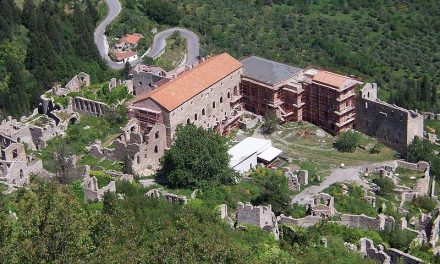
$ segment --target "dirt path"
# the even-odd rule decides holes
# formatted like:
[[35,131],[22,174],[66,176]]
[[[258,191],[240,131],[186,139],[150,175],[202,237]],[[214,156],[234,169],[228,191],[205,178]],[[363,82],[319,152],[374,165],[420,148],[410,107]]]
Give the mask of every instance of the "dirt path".
[[368,187],[368,184],[360,178],[360,172],[364,170],[367,165],[370,167],[378,167],[384,165],[390,165],[396,162],[395,160],[377,163],[367,164],[343,168],[339,168],[332,170],[332,173],[328,176],[318,185],[313,185],[308,187],[298,194],[292,199],[292,203],[296,203],[305,205],[310,203],[311,197],[321,192],[328,187],[333,184],[339,182],[353,182],[364,187]]

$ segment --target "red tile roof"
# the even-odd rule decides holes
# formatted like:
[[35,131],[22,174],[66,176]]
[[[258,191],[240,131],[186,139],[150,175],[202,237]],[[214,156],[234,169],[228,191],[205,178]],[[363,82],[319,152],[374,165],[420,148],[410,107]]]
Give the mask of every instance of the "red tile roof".
[[313,77],[312,81],[318,82],[327,85],[337,88],[342,88],[347,81],[349,81],[354,80],[348,77],[334,73],[326,71],[321,70]]
[[142,95],[134,99],[133,104],[147,99],[151,99],[162,106],[169,111],[173,110],[198,94],[242,67],[241,63],[227,53],[224,53],[210,58],[196,66],[194,68],[183,73],[176,78],[168,82],[156,89],[148,93]]
[[116,58],[117,61],[121,61],[125,59],[133,56],[137,54],[136,53],[130,50],[121,52],[114,51],[113,53]]
[[134,34],[128,34],[124,36],[121,40],[122,41],[124,41],[132,45],[136,45],[142,37],[142,35],[140,34],[136,33]]

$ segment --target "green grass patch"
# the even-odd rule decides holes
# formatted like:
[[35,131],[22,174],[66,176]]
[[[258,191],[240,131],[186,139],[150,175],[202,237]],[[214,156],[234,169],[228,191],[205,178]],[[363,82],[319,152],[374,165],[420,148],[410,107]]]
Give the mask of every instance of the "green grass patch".
[[174,34],[167,39],[167,45],[164,53],[158,58],[154,60],[154,64],[162,68],[167,71],[173,70],[181,61],[184,57],[185,51],[187,46],[186,44],[186,40],[178,34]]
[[299,166],[303,169],[309,170],[309,175],[316,175],[320,176],[321,180],[326,176],[330,174],[331,170],[338,167],[342,164],[349,166],[362,165],[360,164],[380,162],[394,159],[395,152],[388,148],[384,147],[382,151],[378,154],[371,154],[369,150],[377,143],[377,139],[361,134],[360,144],[362,148],[357,148],[353,153],[347,153],[339,152],[332,146],[335,142],[336,138],[324,132],[322,133],[326,136],[320,136],[316,135],[317,131],[322,129],[310,123],[306,122],[299,123],[295,122],[288,122],[278,127],[278,131],[269,136],[275,146],[283,150],[285,156],[293,159],[293,163]]
[[[402,168],[400,168],[398,167],[395,172],[395,174],[399,174],[395,176],[399,178],[401,184],[408,187],[412,188],[414,186],[418,179],[424,177],[424,173],[423,171],[419,171]],[[416,177],[412,179],[411,178],[411,177]]]
[[102,171],[90,171],[90,176],[92,177],[96,177],[98,184],[98,188],[102,188],[108,185],[113,179],[111,176]]
[[375,208],[364,199],[365,193],[362,187],[352,184],[348,186],[348,194],[343,194],[343,188],[341,184],[334,184],[324,190],[324,192],[329,194],[333,196],[335,200],[335,207],[339,213],[364,214],[368,216],[375,217],[378,215],[377,209]]

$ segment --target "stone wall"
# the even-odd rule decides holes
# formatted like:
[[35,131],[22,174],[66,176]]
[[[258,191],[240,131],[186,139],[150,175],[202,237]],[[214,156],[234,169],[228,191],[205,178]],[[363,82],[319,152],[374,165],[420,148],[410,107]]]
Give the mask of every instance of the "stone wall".
[[424,261],[416,257],[409,254],[403,252],[397,249],[391,248],[385,251],[390,256],[391,264],[403,263],[404,264],[416,264],[425,263]]
[[180,195],[175,194],[162,191],[158,189],[152,189],[145,194],[145,196],[152,198],[163,198],[169,202],[172,203],[179,203],[183,205],[185,205],[186,204],[188,200],[186,196]]
[[85,166],[85,169],[83,181],[82,185],[84,190],[84,199],[87,201],[101,201],[103,198],[105,192],[116,192],[116,188],[115,181],[111,181],[108,185],[101,188],[99,188],[97,178],[93,176],[91,178],[89,173],[90,169],[89,166]]
[[361,238],[360,243],[360,252],[366,257],[374,260],[379,263],[386,264],[391,264],[391,258],[384,251],[384,250],[383,246],[379,245],[378,248],[375,247],[373,242],[371,239],[365,238]]
[[383,230],[394,225],[395,221],[391,216],[380,215],[376,218],[363,215],[341,214],[340,217],[339,224],[351,227],[365,229],[370,229],[374,230],[379,231]]
[[377,84],[368,83],[362,88],[360,96],[357,96],[356,103],[356,116],[355,129],[364,133],[377,139],[387,146],[402,153],[406,153],[407,146],[411,143],[415,136],[422,138],[423,136],[423,116],[415,112],[393,105],[380,101],[377,97]]
[[292,225],[294,225],[302,227],[308,227],[316,225],[320,220],[321,222],[321,217],[317,216],[311,216],[313,215],[306,216],[302,218],[297,218],[297,219],[290,216],[284,216],[282,213],[278,218],[278,220],[279,224]]
[[248,203],[245,204],[241,202],[237,202],[236,213],[237,225],[252,225],[260,228],[270,232],[274,234],[276,239],[279,239],[279,234],[277,218],[276,218],[274,213],[272,212],[271,205],[265,206],[253,206],[252,204]]
[[72,105],[73,111],[77,112],[81,114],[91,115],[100,117],[104,116],[110,112],[110,109],[108,105],[104,103],[97,101],[96,101],[81,97],[74,97],[72,101]]

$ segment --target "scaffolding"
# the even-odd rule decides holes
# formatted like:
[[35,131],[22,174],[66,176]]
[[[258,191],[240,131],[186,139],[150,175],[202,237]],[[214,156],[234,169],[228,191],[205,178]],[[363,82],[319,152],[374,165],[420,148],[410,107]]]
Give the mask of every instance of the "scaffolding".
[[131,106],[129,113],[130,117],[135,118],[139,121],[141,131],[146,134],[150,132],[152,128],[153,127],[158,124],[163,124],[162,113],[161,111],[158,111],[151,109],[136,107]]

